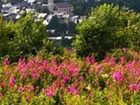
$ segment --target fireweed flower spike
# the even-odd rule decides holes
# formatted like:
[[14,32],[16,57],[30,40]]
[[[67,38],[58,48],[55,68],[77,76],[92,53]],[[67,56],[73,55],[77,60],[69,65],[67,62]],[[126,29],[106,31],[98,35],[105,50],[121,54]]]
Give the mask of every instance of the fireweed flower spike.
[[74,95],[78,95],[78,92],[75,86],[70,86],[68,89],[69,93],[73,94]]
[[4,65],[9,65],[10,63],[9,58],[5,58],[7,59],[4,59],[3,64]]
[[120,71],[116,71],[113,73],[113,77],[114,81],[118,82],[116,83],[121,83],[123,80],[123,75]]
[[15,85],[16,79],[15,77],[11,77],[9,83],[9,85],[13,87]]
[[131,84],[130,86],[129,84],[129,89],[132,91],[138,91],[140,88],[140,86],[137,84]]
[[55,94],[55,92],[50,88],[44,90],[46,96],[51,97],[53,97]]

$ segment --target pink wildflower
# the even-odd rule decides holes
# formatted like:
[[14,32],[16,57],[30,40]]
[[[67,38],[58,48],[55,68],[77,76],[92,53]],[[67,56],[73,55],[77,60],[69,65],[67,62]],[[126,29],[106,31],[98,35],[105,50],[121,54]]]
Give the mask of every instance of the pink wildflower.
[[133,91],[138,91],[139,89],[139,85],[137,84],[131,84],[129,87],[130,90]]
[[95,61],[94,57],[90,56],[89,56],[85,58],[85,62],[89,64],[94,64],[95,62]]
[[3,64],[4,65],[9,65],[10,63],[9,58],[5,58],[7,59],[4,59]]
[[38,80],[40,78],[40,74],[34,69],[31,69],[30,71],[30,75],[31,75],[33,79]]
[[11,84],[9,85],[13,87],[14,86],[16,81],[15,77],[11,77],[13,78],[10,78],[9,84]]
[[42,67],[43,71],[46,71],[48,63],[47,59],[46,61],[45,59],[42,64]]
[[121,57],[119,61],[121,63],[119,64],[124,64],[125,62],[125,57]]
[[57,72],[56,70],[56,74],[59,78],[60,77],[63,75],[63,72],[59,70]]
[[79,71],[78,65],[77,65],[72,62],[72,64],[71,62],[68,66],[68,69],[69,73],[73,76],[77,76]]
[[44,90],[46,91],[45,92],[46,96],[51,97],[53,97],[55,94],[53,90],[49,88]]
[[103,70],[103,68],[101,64],[99,64],[98,67],[98,73],[101,74],[102,74]]
[[84,77],[83,79],[83,76],[80,76],[79,79],[81,81],[83,81]]
[[24,93],[26,91],[30,92],[30,93],[34,91],[34,87],[31,85],[26,85],[18,87],[18,91],[21,93]]
[[18,86],[18,90],[21,94],[22,93],[25,91],[25,87],[23,86],[19,87]]
[[65,80],[61,80],[60,84],[62,88],[63,87],[64,87],[66,83],[66,81]]
[[121,83],[123,80],[123,74],[119,71],[115,71],[113,75],[113,78],[116,82]]
[[3,89],[4,88],[6,87],[6,83],[4,82],[3,81],[0,85]]
[[76,90],[75,86],[70,86],[68,89],[71,94],[78,95],[78,91]]
[[65,76],[64,79],[65,82],[67,82],[71,79],[70,78],[69,76]]

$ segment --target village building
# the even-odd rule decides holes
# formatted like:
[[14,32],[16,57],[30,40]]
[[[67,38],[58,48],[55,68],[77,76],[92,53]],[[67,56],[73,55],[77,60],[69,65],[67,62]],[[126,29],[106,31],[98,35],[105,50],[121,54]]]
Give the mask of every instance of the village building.
[[72,5],[67,2],[63,2],[61,3],[55,3],[54,8],[55,9],[57,13],[62,13],[71,14],[72,13],[74,9]]
[[73,5],[67,2],[64,2],[54,3],[54,0],[48,0],[48,7],[51,12],[61,13],[72,14],[74,9]]

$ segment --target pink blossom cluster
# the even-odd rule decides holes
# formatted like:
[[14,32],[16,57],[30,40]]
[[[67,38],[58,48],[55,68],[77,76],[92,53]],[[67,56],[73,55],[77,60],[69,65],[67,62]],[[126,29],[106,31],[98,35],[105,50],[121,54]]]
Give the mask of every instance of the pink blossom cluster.
[[121,83],[122,82],[124,77],[123,78],[123,74],[119,71],[115,71],[113,74],[113,78],[116,82]]
[[[135,61],[135,60],[127,62],[126,62],[124,57],[122,57],[117,63],[114,57],[107,57],[102,61],[97,63],[93,57],[87,57],[84,59],[75,59],[77,60],[64,59],[60,62],[58,62],[56,58],[52,58],[47,60],[36,57],[37,58],[23,59],[19,59],[18,63],[14,65],[9,65],[8,60],[4,61],[7,66],[0,75],[1,76],[0,85],[1,89],[1,93],[4,93],[4,88],[8,88],[7,89],[12,87],[12,91],[17,91],[20,93],[31,93],[35,94],[39,92],[43,92],[46,96],[51,97],[55,96],[58,92],[62,93],[66,93],[74,95],[78,95],[80,94],[88,88],[88,90],[93,90],[96,88],[102,89],[105,88],[111,89],[117,86],[118,86],[121,90],[123,86],[127,88],[127,90],[134,92],[135,91],[139,91],[140,89],[140,61]],[[59,91],[64,91],[62,92]]]

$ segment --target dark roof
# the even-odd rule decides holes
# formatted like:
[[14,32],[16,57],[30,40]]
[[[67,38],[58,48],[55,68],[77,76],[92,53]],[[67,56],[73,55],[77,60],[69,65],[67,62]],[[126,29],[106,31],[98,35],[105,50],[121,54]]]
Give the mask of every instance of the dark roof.
[[63,2],[61,3],[55,3],[55,6],[58,8],[64,8],[73,7],[72,4],[67,3],[69,2]]

